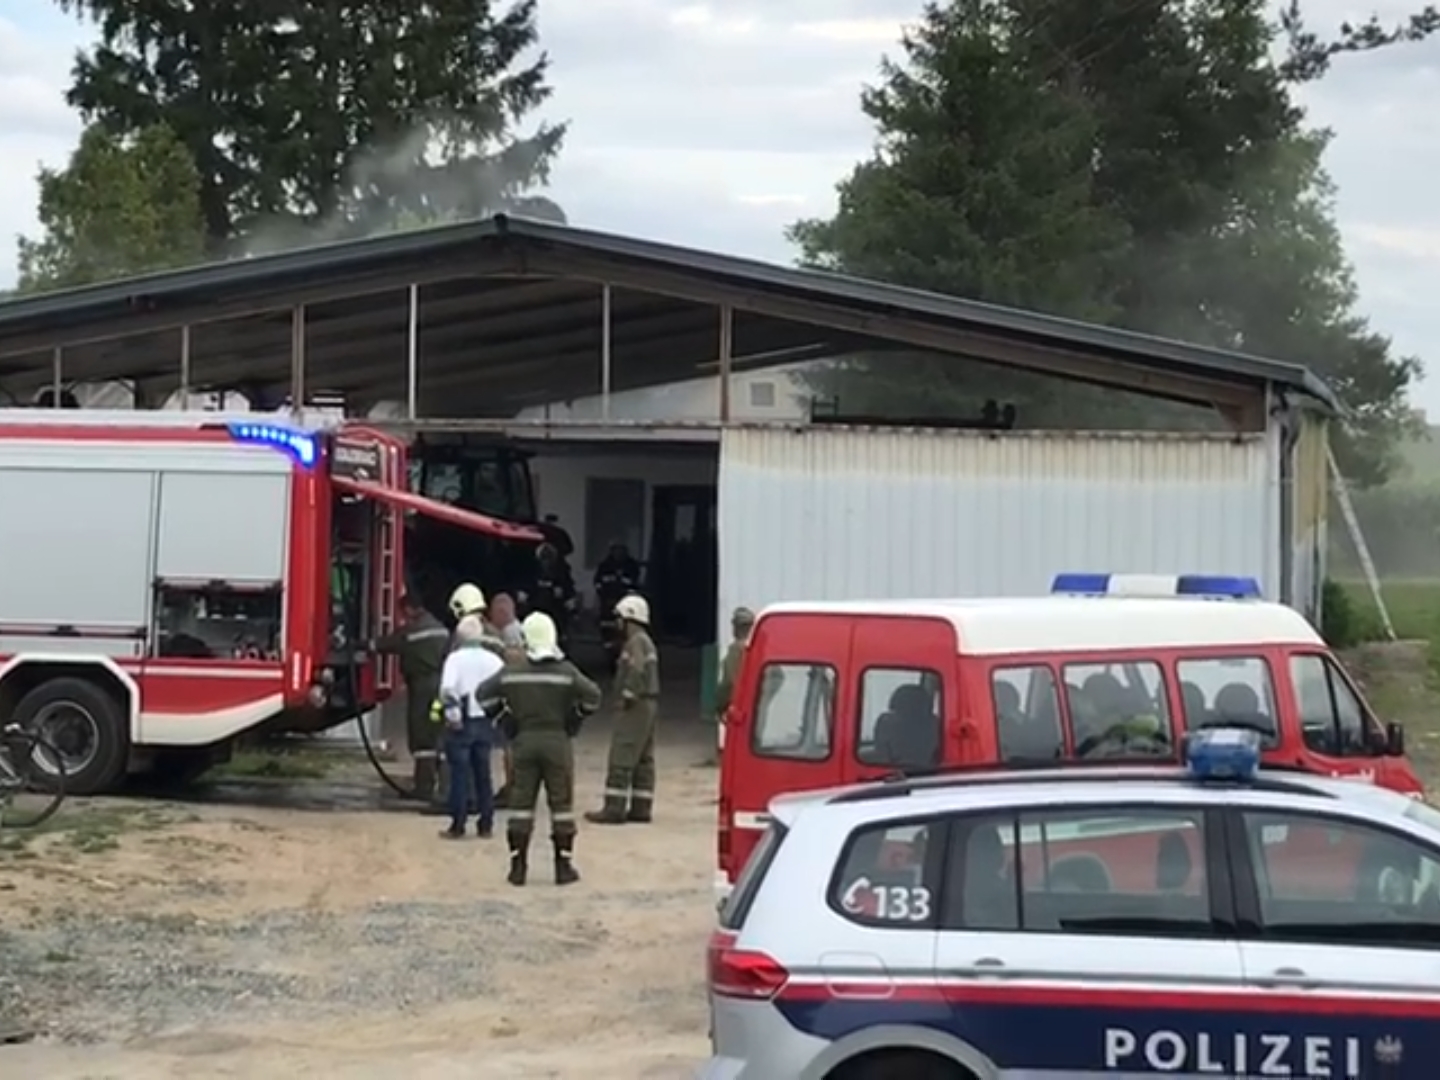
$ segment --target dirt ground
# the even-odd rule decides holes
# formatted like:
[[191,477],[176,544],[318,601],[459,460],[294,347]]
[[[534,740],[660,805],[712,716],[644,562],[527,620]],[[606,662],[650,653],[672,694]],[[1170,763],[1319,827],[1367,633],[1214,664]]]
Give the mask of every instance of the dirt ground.
[[[0,1048],[0,1076],[120,1080],[192,1076],[270,1078],[307,1072],[331,1078],[495,1076],[635,1080],[689,1077],[708,1050],[702,952],[713,920],[712,881],[716,770],[701,763],[714,748],[708,730],[690,723],[670,730],[660,750],[660,794],[655,825],[583,829],[576,854],[584,881],[563,891],[552,884],[548,844],[537,834],[528,888],[507,886],[504,839],[444,843],[435,836],[441,822],[381,796],[369,765],[327,756],[323,778],[226,779],[197,798],[165,802],[143,799],[73,800],[56,827],[39,836],[0,839],[0,1014],[21,1017],[43,1031],[35,1043]],[[607,732],[602,725],[581,738],[581,804],[597,805]]]

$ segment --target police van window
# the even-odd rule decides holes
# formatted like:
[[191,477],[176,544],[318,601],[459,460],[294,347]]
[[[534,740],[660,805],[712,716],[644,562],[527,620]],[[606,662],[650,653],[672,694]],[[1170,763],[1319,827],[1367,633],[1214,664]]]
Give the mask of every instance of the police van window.
[[1176,666],[1185,724],[1188,730],[1220,726],[1238,726],[1250,728],[1261,733],[1267,745],[1274,745],[1278,740],[1274,688],[1268,663],[1260,657],[1227,657],[1221,658],[1182,660]]
[[848,841],[830,886],[829,901],[831,908],[852,922],[870,926],[899,929],[933,929],[937,916],[933,880],[939,852],[932,850],[930,825],[912,822],[888,823],[857,830]]
[[1072,723],[1075,754],[1077,758],[1137,758],[1172,757],[1174,752],[1163,673],[1157,664],[1147,661],[1100,664],[1073,664],[1064,666],[1065,693]]
[[1013,930],[1042,933],[1168,935],[1210,934],[1212,928],[1205,869],[1202,816],[1189,810],[1143,807],[1021,813],[1016,824],[992,819],[968,827],[952,822],[952,845],[942,926],[948,929]]
[[763,668],[758,689],[752,734],[752,750],[758,756],[815,761],[828,759],[832,741],[833,713],[836,677],[835,669],[827,665],[799,663],[771,663]]
[[1002,761],[1054,760],[1063,756],[1064,750],[1055,678],[1049,668],[1042,665],[996,668],[991,674],[991,693],[996,722],[1000,757]]
[[1377,724],[1368,717],[1359,699],[1332,661],[1318,654],[1297,654],[1289,662],[1305,745],[1315,752],[1337,757],[1374,755],[1380,743],[1381,732]]
[[1244,817],[1263,933],[1267,939],[1311,943],[1440,949],[1440,853],[1404,836],[1368,825],[1285,812],[1248,812]]
[[941,764],[943,752],[943,713],[940,675],[934,671],[908,668],[868,668],[862,675],[859,714],[857,720],[856,757],[864,764],[920,769]]

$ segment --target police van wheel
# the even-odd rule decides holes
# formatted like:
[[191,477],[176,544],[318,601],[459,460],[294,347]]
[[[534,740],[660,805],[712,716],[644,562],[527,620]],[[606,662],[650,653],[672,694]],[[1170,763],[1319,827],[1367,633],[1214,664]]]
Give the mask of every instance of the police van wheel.
[[935,1053],[917,1050],[889,1050],[869,1053],[845,1063],[830,1073],[825,1080],[977,1080],[971,1071],[951,1060]]
[[24,695],[15,708],[13,720],[23,727],[34,730],[54,745],[64,758],[67,792],[78,795],[98,793],[112,788],[123,776],[127,765],[129,746],[128,722],[120,703],[111,694],[85,678],[59,677],[45,681]]

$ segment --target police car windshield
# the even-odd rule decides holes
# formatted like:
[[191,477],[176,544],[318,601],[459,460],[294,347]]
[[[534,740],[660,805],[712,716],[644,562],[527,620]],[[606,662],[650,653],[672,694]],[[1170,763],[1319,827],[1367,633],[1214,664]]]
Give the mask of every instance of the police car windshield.
[[1406,811],[1406,816],[1433,830],[1440,835],[1440,810],[1418,799],[1414,799]]

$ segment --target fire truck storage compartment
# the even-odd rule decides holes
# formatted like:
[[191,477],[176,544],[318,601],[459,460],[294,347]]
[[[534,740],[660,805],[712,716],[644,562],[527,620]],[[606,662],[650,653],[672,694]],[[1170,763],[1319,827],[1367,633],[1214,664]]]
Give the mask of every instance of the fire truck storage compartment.
[[97,639],[90,650],[130,656],[148,622],[156,477],[152,471],[60,468],[0,468],[0,656],[36,648],[29,632],[22,646],[11,628],[26,627],[42,633],[68,628],[119,640],[118,646]]
[[365,641],[375,635],[376,629],[373,609],[371,568],[373,551],[372,539],[378,514],[388,512],[378,507],[369,499],[336,493],[332,517],[332,564],[331,575],[332,645],[338,649]]

